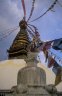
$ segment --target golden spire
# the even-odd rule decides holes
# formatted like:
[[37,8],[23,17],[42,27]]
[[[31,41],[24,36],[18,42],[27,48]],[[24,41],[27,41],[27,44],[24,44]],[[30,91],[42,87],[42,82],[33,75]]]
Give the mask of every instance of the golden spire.
[[27,31],[26,32],[27,25],[26,21],[22,20],[21,22],[20,20],[19,27],[20,25],[20,30],[16,37],[15,38],[12,45],[11,46],[8,51],[9,55],[9,58],[18,58],[19,56],[19,59],[21,55],[27,55],[28,50],[27,49],[27,48],[29,44],[29,39]]

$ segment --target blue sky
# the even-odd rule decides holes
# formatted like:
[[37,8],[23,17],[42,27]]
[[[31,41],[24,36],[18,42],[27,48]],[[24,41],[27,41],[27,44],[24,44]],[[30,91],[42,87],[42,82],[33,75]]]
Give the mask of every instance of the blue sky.
[[[62,38],[62,9],[59,5],[58,3],[57,3],[54,8],[53,10],[56,12],[49,11],[45,16],[38,20],[34,22],[29,23],[32,24],[36,26],[37,27],[40,34],[40,37],[42,41],[52,40],[58,38]],[[15,27],[19,25],[19,21],[22,20],[23,16],[23,11],[22,7],[21,0],[0,0],[0,35],[3,31],[4,33],[6,29],[10,29]],[[19,29],[17,30],[10,35],[5,39],[1,41],[0,42],[0,60],[7,59],[8,57],[7,49],[9,49],[9,48],[12,43],[12,42],[14,39],[19,30]],[[32,20],[44,13],[53,2],[55,0],[36,0],[35,4],[35,8],[31,19]],[[33,0],[25,0],[26,10],[27,15],[26,16],[26,20],[28,17],[30,12],[32,1]],[[62,3],[62,0],[59,0],[60,3]],[[56,53],[58,54],[61,52]]]

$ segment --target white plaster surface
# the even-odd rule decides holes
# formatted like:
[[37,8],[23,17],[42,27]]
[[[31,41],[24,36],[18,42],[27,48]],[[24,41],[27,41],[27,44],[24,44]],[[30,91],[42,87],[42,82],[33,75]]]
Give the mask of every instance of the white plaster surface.
[[[23,59],[12,59],[14,60],[10,60],[0,61],[0,89],[11,89],[11,87],[17,85],[17,74],[20,69],[26,66],[27,66],[27,65]],[[40,63],[38,63],[37,66],[44,69],[46,73],[46,81],[47,85],[52,84],[54,84],[55,78],[55,74],[49,69],[44,65]],[[61,82],[58,86],[57,84],[57,89],[60,91],[62,91],[62,84]]]

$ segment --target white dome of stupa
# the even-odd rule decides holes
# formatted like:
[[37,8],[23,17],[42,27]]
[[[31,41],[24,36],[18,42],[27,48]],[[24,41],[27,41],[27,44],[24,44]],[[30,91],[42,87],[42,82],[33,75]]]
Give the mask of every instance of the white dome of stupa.
[[[10,60],[0,61],[0,89],[11,89],[12,86],[16,86],[17,84],[17,77],[18,71],[22,68],[26,67],[27,66],[26,62],[22,59],[12,59],[14,60]],[[53,70],[48,69],[44,64],[40,63],[38,63],[37,66],[45,70],[46,74],[46,83],[47,85],[52,84],[54,84],[55,80],[55,74],[51,71]],[[59,91],[62,89],[61,86],[62,88],[61,84],[59,89],[59,87],[57,87]]]

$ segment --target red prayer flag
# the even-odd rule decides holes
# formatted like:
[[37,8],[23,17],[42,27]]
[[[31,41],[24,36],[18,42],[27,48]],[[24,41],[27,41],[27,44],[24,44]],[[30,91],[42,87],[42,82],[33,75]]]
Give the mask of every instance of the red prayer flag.
[[49,68],[53,66],[55,61],[50,55],[48,58],[48,66]]
[[26,12],[24,0],[21,0],[22,2],[23,9],[24,13],[24,18],[26,16]]

